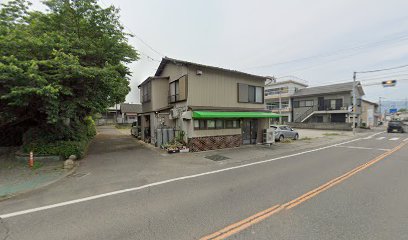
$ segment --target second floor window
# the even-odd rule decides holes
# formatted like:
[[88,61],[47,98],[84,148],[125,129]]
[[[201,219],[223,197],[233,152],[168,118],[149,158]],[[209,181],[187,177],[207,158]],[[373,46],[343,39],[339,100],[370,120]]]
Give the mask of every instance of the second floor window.
[[304,100],[302,101],[295,101],[293,102],[293,106],[294,108],[305,107],[313,107],[314,105],[314,100]]
[[151,99],[151,83],[150,81],[145,84],[141,86],[141,101],[142,103],[147,102],[149,102]]
[[177,80],[170,83],[169,92],[170,90],[169,98],[169,102],[171,103],[176,102],[180,100],[179,93],[179,80]]
[[248,84],[240,84],[239,82],[238,87],[238,102],[243,103],[263,103],[264,101],[264,89],[263,87],[247,85]]

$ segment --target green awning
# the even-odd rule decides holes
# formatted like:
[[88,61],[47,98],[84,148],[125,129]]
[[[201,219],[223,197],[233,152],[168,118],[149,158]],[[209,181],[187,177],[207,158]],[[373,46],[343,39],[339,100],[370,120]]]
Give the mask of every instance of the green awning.
[[280,116],[281,115],[269,112],[225,112],[205,111],[193,111],[193,118],[196,119],[202,119],[223,118],[279,118]]

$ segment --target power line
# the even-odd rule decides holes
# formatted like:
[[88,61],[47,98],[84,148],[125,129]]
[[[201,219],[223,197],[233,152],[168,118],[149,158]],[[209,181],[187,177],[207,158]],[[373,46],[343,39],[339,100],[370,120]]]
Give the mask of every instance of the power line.
[[[325,85],[340,83],[350,82],[353,80],[349,78],[345,78],[345,79],[330,81],[328,81],[324,82],[324,86]],[[366,83],[364,82],[369,82],[375,80],[373,79],[370,78],[366,79],[356,79],[362,84]],[[376,85],[378,83],[369,83],[367,84],[364,85],[366,86]],[[408,79],[401,79],[397,78],[398,81],[407,81]],[[402,76],[407,76],[405,75],[399,75]],[[377,81],[379,81],[378,79]]]
[[379,77],[367,78],[359,79],[359,81],[374,81],[384,79],[393,79],[395,78],[408,76],[408,73],[406,74],[391,75]]
[[[337,50],[330,53],[315,55],[307,57],[290,60],[286,61],[269,64],[265,65],[261,65],[252,67],[248,67],[247,69],[262,68],[275,66],[280,65],[282,65],[295,62],[299,62],[307,60],[311,60],[317,58],[323,58],[332,56],[342,54],[346,51],[358,50],[366,48],[372,46],[370,47],[375,47],[380,46],[384,43],[386,43],[392,41],[403,41],[408,40],[408,35],[403,35],[396,38],[385,40],[370,43],[364,44],[358,46],[347,48]],[[351,55],[352,56],[355,54]]]
[[376,72],[387,71],[397,69],[408,67],[408,65],[404,65],[400,66],[394,67],[389,68],[379,69],[367,71],[359,71],[355,73],[372,73]]
[[[132,35],[134,37],[137,39],[151,50],[155,53],[157,54],[161,57],[166,56],[159,51],[154,48],[140,37],[131,30],[128,26],[118,19],[118,20]],[[100,0],[103,5],[105,5],[105,7],[109,7],[108,6],[104,1],[105,0]],[[155,61],[159,61],[155,59],[146,54],[145,54],[147,57]]]
[[378,74],[374,75],[372,75],[368,78],[373,77],[388,77],[391,73],[392,75],[401,74],[406,74],[408,73],[408,69],[400,71],[394,71],[389,73],[377,75]]
[[325,61],[324,63],[317,64],[301,68],[296,69],[286,73],[287,74],[291,73],[296,72],[307,70],[314,68],[321,67],[324,65],[334,62],[340,61],[347,58],[355,56],[361,54],[361,52],[355,52],[357,53],[352,53],[341,57]]

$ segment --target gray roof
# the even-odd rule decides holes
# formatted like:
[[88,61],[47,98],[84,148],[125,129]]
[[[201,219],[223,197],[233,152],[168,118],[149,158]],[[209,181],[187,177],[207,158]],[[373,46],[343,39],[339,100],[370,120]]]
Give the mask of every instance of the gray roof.
[[163,57],[161,62],[155,74],[156,77],[160,76],[165,66],[169,63],[179,64],[189,66],[193,66],[201,68],[207,68],[215,70],[233,73],[249,77],[257,78],[260,80],[265,81],[268,77],[256,75],[238,71],[212,66],[205,65],[186,61],[180,60],[175,59],[167,57]]
[[123,103],[121,104],[120,105],[120,111],[123,113],[138,113],[142,112],[142,106],[143,105],[139,104]]
[[150,81],[157,79],[163,79],[168,78],[166,79],[170,78],[167,76],[163,77],[159,77],[153,76],[154,77],[149,77],[143,81],[143,82],[138,85],[138,89],[139,88],[144,84]]
[[[341,92],[351,92],[353,87],[353,82],[348,82],[344,83],[334,84],[321,86],[313,87],[309,87],[298,90],[297,92],[293,94],[293,97],[306,96],[312,95],[331,94]],[[360,83],[358,81],[357,83],[357,88],[360,92],[362,96],[364,93]]]
[[283,85],[281,84],[292,83],[302,86],[307,87],[309,86],[305,83],[299,82],[300,81],[290,80],[283,80],[285,81],[280,81],[269,83],[265,86]]
[[362,99],[362,101],[367,103],[371,105],[378,106],[379,106],[379,104],[365,99]]

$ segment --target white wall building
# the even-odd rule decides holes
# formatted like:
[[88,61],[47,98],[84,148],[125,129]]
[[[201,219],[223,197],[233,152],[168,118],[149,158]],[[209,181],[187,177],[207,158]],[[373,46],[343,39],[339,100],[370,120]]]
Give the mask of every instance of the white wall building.
[[292,95],[300,89],[306,88],[308,86],[306,83],[289,79],[287,80],[275,82],[273,81],[269,83],[267,82],[265,86],[265,102],[267,110],[269,110],[275,113],[278,113],[282,115],[281,119],[271,119],[275,122],[279,121],[282,123],[292,122],[292,116],[291,112],[292,108],[290,99]]

